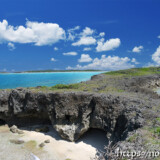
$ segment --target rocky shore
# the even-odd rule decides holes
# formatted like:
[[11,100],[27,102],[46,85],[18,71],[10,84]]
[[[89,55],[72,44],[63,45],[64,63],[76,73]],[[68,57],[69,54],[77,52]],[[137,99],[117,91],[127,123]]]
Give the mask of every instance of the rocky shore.
[[[143,143],[142,139],[144,134],[150,132],[150,128],[153,128],[153,124],[156,119],[157,121],[154,127],[159,127],[159,121],[158,121],[160,110],[160,100],[159,95],[154,92],[153,89],[160,86],[160,75],[157,74],[153,75],[126,77],[121,77],[115,78],[110,76],[107,80],[108,83],[103,83],[106,75],[102,74],[97,76],[92,77],[92,80],[88,82],[83,82],[84,84],[103,82],[101,86],[98,86],[95,92],[77,91],[63,91],[65,92],[51,91],[45,92],[41,91],[37,91],[30,89],[19,88],[11,90],[0,90],[0,124],[8,124],[9,126],[16,125],[20,127],[39,124],[51,124],[61,137],[70,141],[76,141],[92,128],[103,130],[106,134],[107,140],[115,143],[119,142],[120,145],[124,147],[127,145],[132,146],[133,150],[137,148],[136,144],[137,138],[142,137],[138,142],[145,148],[147,143],[152,143],[151,141]],[[102,90],[112,83],[114,78],[114,87],[118,86],[124,92],[104,93],[98,93],[97,91]],[[138,136],[132,141],[129,139],[136,134]],[[160,147],[153,144],[156,149]],[[158,135],[153,136],[158,139]],[[145,130],[146,126],[148,129]]]

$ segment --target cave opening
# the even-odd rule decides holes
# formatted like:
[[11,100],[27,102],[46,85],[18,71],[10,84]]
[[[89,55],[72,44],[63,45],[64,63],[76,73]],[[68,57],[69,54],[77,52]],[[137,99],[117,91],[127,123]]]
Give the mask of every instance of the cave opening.
[[108,144],[108,140],[106,136],[106,132],[100,129],[97,129],[91,128],[85,133],[84,134],[81,138],[80,136],[80,138],[77,142],[77,143],[82,142],[83,142],[90,145],[98,150],[104,151],[104,146],[107,146]]
[[70,121],[70,117],[72,116],[68,115],[65,115],[65,119],[66,119],[68,123]]
[[7,124],[6,123],[4,120],[0,119],[0,126],[3,125]]
[[122,140],[126,138],[126,136],[125,138],[126,134],[124,134],[126,129],[126,126],[127,122],[128,122],[126,117],[124,116],[126,115],[120,115],[117,119],[117,124],[116,122],[114,133],[115,131],[114,135],[115,133],[115,138],[117,138],[116,142],[117,141]]

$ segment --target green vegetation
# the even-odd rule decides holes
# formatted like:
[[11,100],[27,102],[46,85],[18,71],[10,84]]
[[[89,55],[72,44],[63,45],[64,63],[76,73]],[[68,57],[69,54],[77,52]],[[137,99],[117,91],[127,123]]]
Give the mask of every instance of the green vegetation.
[[121,76],[140,76],[147,75],[156,74],[160,74],[160,67],[150,67],[148,68],[136,68],[124,70],[114,71],[109,72],[105,73],[106,75]]
[[155,135],[156,133],[159,137],[160,135],[160,127],[156,127],[155,130]]
[[156,119],[156,120],[160,122],[160,117]]
[[149,124],[150,126],[151,127],[147,126],[142,129],[143,130],[142,132],[144,133],[143,138],[145,139],[146,143],[156,144],[160,145],[160,120],[159,122],[160,118],[157,118],[152,121],[147,123],[151,123]]
[[131,142],[132,143],[136,141],[137,135],[138,134],[134,134],[134,135],[129,137],[128,142]]
[[79,85],[78,83],[76,84],[68,84],[70,85],[62,84],[58,84],[50,88],[53,89],[78,89]]

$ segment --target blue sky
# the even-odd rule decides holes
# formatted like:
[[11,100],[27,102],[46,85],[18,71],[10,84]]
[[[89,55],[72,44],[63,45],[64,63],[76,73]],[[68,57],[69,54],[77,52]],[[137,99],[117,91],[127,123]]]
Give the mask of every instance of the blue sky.
[[160,0],[76,0],[5,0],[0,0],[0,70],[1,71],[17,71],[34,70],[57,69],[90,69],[111,70],[124,69],[133,67],[154,66],[160,65],[160,8]]

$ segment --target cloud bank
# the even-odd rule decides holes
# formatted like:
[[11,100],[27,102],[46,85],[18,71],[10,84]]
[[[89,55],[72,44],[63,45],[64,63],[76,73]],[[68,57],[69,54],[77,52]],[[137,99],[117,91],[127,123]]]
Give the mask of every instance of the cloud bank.
[[102,55],[101,58],[95,58],[92,62],[88,64],[83,66],[78,64],[76,67],[72,67],[68,66],[66,69],[70,70],[71,69],[85,70],[89,69],[93,69],[98,70],[96,69],[103,70],[108,70],[106,71],[113,70],[117,70],[131,68],[135,67],[135,63],[136,59],[134,59],[134,60],[127,57],[122,58],[117,56],[107,56],[106,58],[106,55]]
[[0,22],[0,43],[8,42],[13,43],[32,43],[37,46],[50,45],[55,43],[61,40],[65,39],[65,32],[58,24],[54,23],[45,23],[41,22],[41,23],[36,22],[32,22],[27,20],[25,26],[17,26],[15,27],[11,25],[10,26],[6,20],[2,20],[4,21]]

